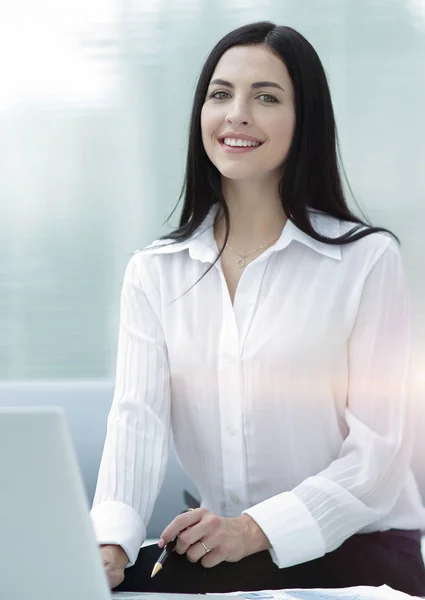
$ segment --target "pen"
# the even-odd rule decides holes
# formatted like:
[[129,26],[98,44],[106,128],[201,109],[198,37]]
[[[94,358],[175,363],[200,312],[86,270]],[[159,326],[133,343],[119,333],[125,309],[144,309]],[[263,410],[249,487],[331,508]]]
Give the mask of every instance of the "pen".
[[176,537],[164,547],[163,551],[155,564],[151,574],[151,578],[152,578],[160,571],[165,560],[168,556],[174,549],[176,545],[177,541],[177,537]]
[[[177,536],[164,547],[163,551],[154,566],[151,575],[152,579],[161,569],[166,558],[173,552],[177,542],[178,536]],[[184,498],[186,503],[189,507],[186,512],[194,510],[194,508],[199,508],[200,504],[190,493],[184,490]]]

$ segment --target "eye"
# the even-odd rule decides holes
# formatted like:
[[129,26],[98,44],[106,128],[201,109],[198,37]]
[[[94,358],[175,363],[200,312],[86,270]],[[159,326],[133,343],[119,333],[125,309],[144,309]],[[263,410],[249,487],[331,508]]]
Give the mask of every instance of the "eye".
[[227,92],[223,91],[215,91],[217,92],[213,92],[209,97],[214,99],[221,100],[228,98],[231,95]]
[[269,94],[261,94],[258,98],[267,103],[276,103],[278,102],[277,98]]

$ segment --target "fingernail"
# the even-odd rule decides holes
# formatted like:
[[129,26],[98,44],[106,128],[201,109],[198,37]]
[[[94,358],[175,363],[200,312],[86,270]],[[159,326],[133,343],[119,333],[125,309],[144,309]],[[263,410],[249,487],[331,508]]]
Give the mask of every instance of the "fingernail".
[[161,538],[158,543],[158,545],[161,549],[162,548],[165,546],[165,541]]

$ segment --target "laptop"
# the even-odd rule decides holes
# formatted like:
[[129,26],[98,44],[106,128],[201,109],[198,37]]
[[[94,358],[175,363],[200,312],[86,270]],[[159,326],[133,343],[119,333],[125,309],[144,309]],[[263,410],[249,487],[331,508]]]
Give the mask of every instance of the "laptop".
[[[132,600],[167,598],[167,594],[111,593],[94,533],[89,513],[89,507],[64,411],[61,407],[14,408],[0,408],[0,600],[108,600],[112,598]],[[174,600],[183,600],[194,596],[172,594]]]

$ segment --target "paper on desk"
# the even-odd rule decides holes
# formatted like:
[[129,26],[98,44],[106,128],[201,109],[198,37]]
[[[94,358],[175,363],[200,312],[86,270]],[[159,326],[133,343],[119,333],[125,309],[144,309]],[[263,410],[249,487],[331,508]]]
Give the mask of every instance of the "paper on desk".
[[[193,600],[195,599],[200,600],[205,599],[205,594],[187,594],[151,592],[112,592],[112,599],[115,600]],[[208,594],[208,600],[226,600],[227,596],[226,594]]]
[[[418,598],[394,590],[385,585],[380,587],[360,586],[347,588],[329,589],[300,589],[268,590],[249,592],[233,592],[226,594],[206,594],[213,600],[225,599],[230,596],[235,596],[244,598],[247,600],[407,600],[413,598]],[[200,598],[195,594],[172,594],[150,593],[139,593],[121,592],[112,594],[113,599],[132,600],[163,600],[168,596],[174,600],[188,600],[191,596]]]
[[296,589],[274,590],[266,590],[254,592],[234,592],[222,595],[225,596],[238,596],[250,600],[407,600],[412,598],[416,598],[393,589],[385,585],[379,587],[365,586],[359,586],[347,588],[329,589]]

